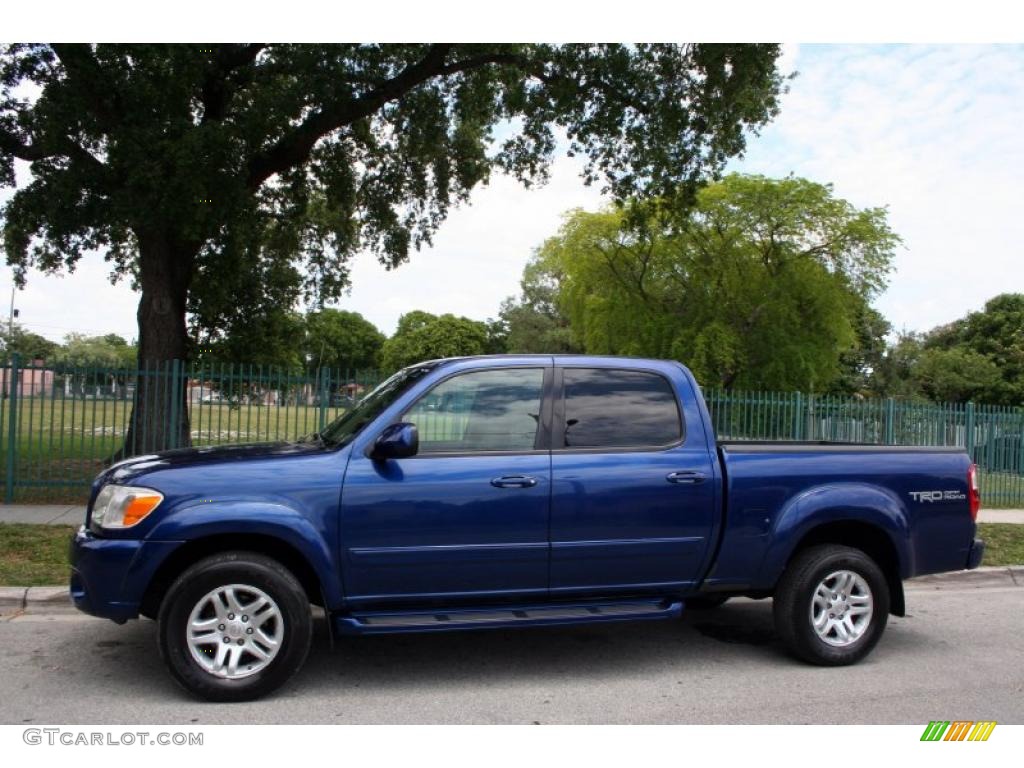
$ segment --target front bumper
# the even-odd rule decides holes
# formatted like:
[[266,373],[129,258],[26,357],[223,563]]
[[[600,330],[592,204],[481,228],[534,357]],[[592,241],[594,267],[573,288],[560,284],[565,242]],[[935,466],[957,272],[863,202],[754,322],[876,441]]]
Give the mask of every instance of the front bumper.
[[978,568],[982,561],[985,549],[985,542],[981,539],[975,538],[972,543],[971,547],[968,554],[968,561],[966,567],[968,569],[974,569]]
[[82,525],[71,542],[70,553],[71,574],[70,583],[71,598],[76,607],[86,613],[120,623],[138,616],[140,603],[147,587],[157,569],[167,556],[181,542],[153,542],[129,539],[109,539],[96,536]]

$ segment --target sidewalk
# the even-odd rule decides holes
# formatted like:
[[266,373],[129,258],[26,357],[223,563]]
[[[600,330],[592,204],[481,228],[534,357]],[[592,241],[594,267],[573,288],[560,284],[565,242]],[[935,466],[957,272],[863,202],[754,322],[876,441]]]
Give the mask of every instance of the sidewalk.
[[79,525],[85,522],[85,506],[73,505],[0,504],[0,523],[28,523],[58,525]]
[[[24,504],[4,505],[0,504],[0,523],[29,523],[59,525],[81,525],[85,519],[85,506],[51,505],[32,505]],[[1001,523],[1024,524],[1024,509],[981,509],[978,521],[984,523]]]
[[983,508],[979,513],[978,522],[985,523],[1005,523],[1024,524],[1024,510],[1020,509],[998,509],[988,510]]

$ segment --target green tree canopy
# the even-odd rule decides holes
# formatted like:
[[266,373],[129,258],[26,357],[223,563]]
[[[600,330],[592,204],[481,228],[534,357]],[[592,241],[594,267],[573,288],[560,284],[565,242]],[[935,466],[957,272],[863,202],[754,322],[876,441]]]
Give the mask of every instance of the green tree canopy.
[[892,331],[891,323],[878,311],[865,302],[855,302],[851,320],[856,340],[854,346],[840,355],[839,373],[831,389],[837,394],[854,395],[852,394],[875,395],[881,394],[875,389],[875,374],[882,366],[888,346],[888,336]]
[[308,368],[313,369],[324,367],[335,369],[363,370],[377,367],[379,354],[386,338],[375,326],[358,313],[327,308],[320,311],[309,313],[306,317],[306,330],[304,352]]
[[980,402],[1008,405],[1024,405],[1024,293],[1005,293],[990,299],[982,311],[969,313],[966,317],[951,324],[934,329],[927,336],[925,346],[927,350],[949,350],[962,349],[976,353],[987,359],[998,372],[998,381],[979,386],[969,397]]
[[54,362],[63,365],[82,368],[135,368],[138,349],[116,334],[108,334],[101,336],[89,336],[77,333],[66,334],[64,343],[55,353],[53,357]]
[[4,356],[16,353],[20,355],[22,362],[37,360],[51,361],[59,348],[58,344],[15,323],[9,329],[5,328],[1,340]]
[[220,330],[205,330],[197,325],[193,329],[199,338],[194,357],[202,363],[271,366],[297,374],[304,369],[303,340],[305,329],[305,318],[300,313],[276,307],[266,311],[253,310],[250,315],[241,311]]
[[871,375],[870,384],[873,393],[883,396],[910,399],[923,399],[917,374],[924,349],[923,335],[918,333],[900,333],[895,341],[888,345],[881,359]]
[[989,300],[982,311],[970,313],[965,317],[927,332],[903,337],[888,350],[879,371],[877,388],[887,395],[924,397],[936,401],[974,402],[1012,406],[1024,406],[1024,293],[1000,294]]
[[520,297],[510,297],[502,303],[500,317],[506,329],[508,351],[516,353],[574,353],[582,351],[573,336],[568,319],[558,305],[561,275],[556,264],[546,263],[536,253],[524,270]]
[[[289,309],[300,294],[321,303],[338,298],[348,283],[348,259],[364,248],[392,268],[430,238],[450,210],[497,168],[528,184],[544,180],[559,134],[567,136],[569,151],[584,158],[584,181],[600,183],[618,201],[641,194],[688,201],[699,183],[744,149],[747,131],[761,126],[776,113],[782,80],[776,69],[778,45],[262,44],[191,45],[81,44],[8,45],[0,55],[0,186],[15,186],[15,160],[29,163],[30,183],[18,189],[1,212],[5,255],[21,281],[31,265],[50,273],[73,268],[89,249],[104,249],[118,276],[131,276],[140,289],[139,356],[147,360],[183,359],[191,352],[185,312],[216,332],[254,296]],[[133,421],[155,444],[188,444],[187,410],[168,433],[168,406],[156,391],[136,401]],[[130,430],[127,449],[140,449]]]
[[842,373],[842,354],[857,347],[857,315],[884,284],[898,238],[888,227],[884,209],[858,209],[833,195],[831,187],[792,177],[778,180],[755,176],[732,175],[699,191],[695,206],[681,220],[670,206],[654,210],[640,231],[624,228],[624,214],[612,208],[598,213],[572,212],[560,232],[541,247],[538,261],[550,274],[560,275],[558,303],[570,320],[574,336],[587,352],[668,357],[686,362],[706,386],[827,391]]
[[912,374],[921,394],[932,401],[941,402],[966,402],[972,400],[987,403],[999,403],[1003,394],[1003,381],[1000,369],[991,358],[964,346],[958,346],[948,349],[925,347]]
[[401,316],[395,334],[384,343],[381,352],[381,364],[384,371],[388,373],[409,365],[426,360],[447,357],[484,354],[487,350],[488,338],[488,327],[486,323],[448,314],[437,316],[421,311],[414,311]]

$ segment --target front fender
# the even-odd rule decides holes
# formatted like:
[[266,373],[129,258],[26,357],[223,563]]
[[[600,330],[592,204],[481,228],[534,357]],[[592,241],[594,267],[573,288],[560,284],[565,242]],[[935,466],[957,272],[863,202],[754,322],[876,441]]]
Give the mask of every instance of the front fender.
[[281,503],[239,500],[213,504],[200,502],[173,510],[148,533],[147,540],[186,542],[217,535],[261,535],[276,538],[288,544],[303,556],[318,577],[327,605],[340,605],[343,600],[340,571],[328,542],[326,532],[319,529],[297,509]]
[[852,522],[870,525],[884,532],[896,551],[900,576],[905,578],[914,571],[908,511],[895,495],[880,487],[864,483],[836,483],[816,487],[794,497],[781,510],[773,525],[770,542],[757,577],[757,585],[762,588],[772,588],[777,582],[790,558],[802,539],[815,528],[828,523]]

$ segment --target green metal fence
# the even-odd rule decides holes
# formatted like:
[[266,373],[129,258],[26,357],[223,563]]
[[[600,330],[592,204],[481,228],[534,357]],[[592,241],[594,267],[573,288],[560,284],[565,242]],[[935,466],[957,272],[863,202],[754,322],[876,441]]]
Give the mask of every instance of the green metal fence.
[[169,405],[160,416],[171,438],[165,446],[157,445],[150,426],[136,424],[141,452],[180,445],[171,426],[178,421],[177,408],[187,408],[190,434],[187,442],[194,446],[291,440],[321,429],[379,383],[376,371],[324,369],[299,374],[252,365],[202,365],[174,361],[138,368],[48,366],[38,363],[23,364],[16,357],[0,367],[0,466],[4,501],[82,501],[93,477],[115,458],[124,445],[133,417],[133,404],[138,393]]
[[[120,451],[129,430],[136,395],[165,393],[167,425],[175,423],[177,407],[188,409],[191,446],[288,440],[319,430],[374,387],[381,377],[374,371],[320,370],[297,374],[258,366],[189,364],[176,361],[138,368],[66,367],[21,362],[16,358],[0,366],[0,478],[4,501],[42,501],[81,502],[92,478]],[[1024,507],[1024,409],[953,403],[936,404],[886,399],[869,399],[790,393],[711,390],[704,392],[719,438],[734,440],[817,440],[883,444],[964,446],[981,468],[982,497],[988,506]],[[148,451],[162,446],[149,443],[143,427],[140,445]]]
[[807,440],[894,445],[931,445],[964,447],[979,467],[983,503],[995,507],[1024,507],[1024,409],[966,403],[933,403],[899,400],[827,396],[799,393],[716,391],[704,392],[719,440]]

